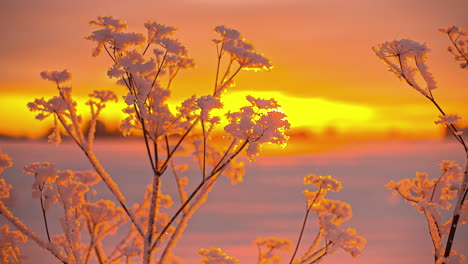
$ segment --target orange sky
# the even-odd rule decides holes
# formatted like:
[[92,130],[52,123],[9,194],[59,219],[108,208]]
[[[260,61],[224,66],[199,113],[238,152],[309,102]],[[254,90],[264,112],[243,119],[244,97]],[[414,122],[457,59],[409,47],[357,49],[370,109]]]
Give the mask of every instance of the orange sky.
[[[176,36],[189,47],[190,55],[196,60],[197,68],[180,74],[173,87],[176,102],[196,91],[199,95],[212,89],[215,66],[215,49],[211,42],[214,37],[213,27],[222,24],[237,29],[274,63],[275,68],[269,72],[243,72],[237,80],[238,86],[226,100],[236,102],[249,92],[262,97],[277,97],[290,118],[293,127],[304,127],[320,132],[334,126],[340,132],[355,132],[364,131],[375,133],[398,131],[409,133],[428,132],[436,135],[439,130],[433,123],[437,114],[425,99],[386,71],[386,67],[373,54],[371,47],[383,41],[404,38],[410,38],[426,43],[432,50],[428,62],[438,82],[439,88],[434,94],[449,113],[457,112],[468,119],[467,92],[468,74],[459,68],[445,48],[448,44],[448,38],[436,32],[438,27],[452,25],[468,28],[466,16],[467,0],[442,1],[372,0],[348,1],[326,0],[313,1],[261,0],[215,0],[131,1],[92,1],[51,1],[20,0],[3,2],[0,12],[0,28],[3,33],[0,49],[0,112],[0,134],[32,136],[45,130],[48,122],[33,121],[33,115],[27,111],[25,104],[37,97],[54,95],[55,90],[49,83],[40,79],[39,71],[68,68],[73,74],[73,86],[75,95],[83,97],[94,89],[115,89],[123,95],[123,88],[116,88],[112,80],[107,79],[106,72],[110,61],[105,57],[92,58],[90,54],[94,44],[82,39],[92,31],[86,23],[100,15],[110,15],[127,20],[130,30],[143,31],[143,23],[149,19],[180,28]],[[116,122],[121,116],[119,106],[115,105],[105,115]]]

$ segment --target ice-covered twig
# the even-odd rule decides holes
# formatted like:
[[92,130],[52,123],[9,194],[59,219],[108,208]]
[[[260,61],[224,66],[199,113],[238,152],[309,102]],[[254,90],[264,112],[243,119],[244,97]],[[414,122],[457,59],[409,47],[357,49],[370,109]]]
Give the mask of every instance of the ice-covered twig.
[[44,249],[48,251],[64,264],[72,264],[67,257],[62,254],[54,245],[43,240],[28,228],[22,221],[17,218],[12,214],[0,199],[0,214],[4,217],[14,226],[22,233],[33,240],[37,245]]

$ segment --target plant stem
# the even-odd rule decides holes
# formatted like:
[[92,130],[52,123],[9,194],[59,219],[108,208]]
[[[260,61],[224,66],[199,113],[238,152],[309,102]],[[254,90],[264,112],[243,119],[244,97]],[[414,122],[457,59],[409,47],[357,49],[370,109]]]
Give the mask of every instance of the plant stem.
[[303,233],[305,229],[306,224],[308,216],[310,212],[310,211],[309,207],[306,211],[306,214],[305,214],[301,229],[295,249],[289,263],[290,264],[293,262],[298,250],[300,243],[302,239]]
[[44,249],[49,251],[55,257],[64,264],[69,264],[68,258],[64,255],[55,247],[50,243],[43,240],[33,232],[20,220],[12,214],[0,199],[0,214],[4,217],[23,234],[34,241],[39,246]]
[[182,204],[174,215],[166,225],[153,243],[151,247],[151,252],[155,248],[162,237],[170,226],[184,209],[188,204],[200,190],[204,185],[206,183],[212,178],[221,173],[222,171],[227,165],[233,159],[241,152],[248,142],[248,140],[246,140],[242,146],[230,157],[227,161],[217,168],[214,168],[210,174],[210,176],[206,177],[205,181],[202,181],[195,189],[190,195],[184,203]]
[[151,247],[151,252],[155,248],[162,237],[166,232],[167,230],[179,215],[193,198],[203,186],[205,183],[205,181],[202,181],[195,189],[184,203],[182,204],[174,215],[166,225],[160,233],[153,243]]
[[451,42],[452,42],[454,46],[462,57],[463,57],[466,62],[468,63],[468,58],[465,54],[465,53],[461,51],[456,42],[456,40],[453,40],[449,33],[451,32],[447,33]]
[[217,64],[216,73],[214,89],[213,96],[216,96],[218,85],[218,81],[220,68],[221,60],[223,52],[223,48],[224,42],[223,44],[222,42],[221,47],[218,51],[218,46],[216,46],[217,48],[217,59],[218,57]]
[[203,158],[202,173],[203,181],[205,181],[206,173],[206,138],[205,127],[203,118],[202,117],[201,124],[202,129],[203,143]]
[[151,205],[148,217],[148,227],[145,241],[144,242],[144,259],[143,263],[148,264],[151,262],[151,249],[150,247],[152,242],[154,229],[154,220],[157,209],[158,192],[159,188],[160,179],[160,175],[154,175],[153,178]]
[[293,262],[298,250],[300,244],[302,239],[303,233],[304,232],[308,217],[309,214],[312,208],[320,194],[322,188],[320,188],[311,204],[309,205],[307,204],[306,214],[305,214],[301,229],[295,249],[293,254],[290,260],[289,264],[290,264]]
[[160,174],[163,174],[164,172],[167,168],[168,162],[169,162],[176,151],[180,146],[183,141],[187,136],[192,129],[193,129],[197,122],[198,122],[199,118],[197,118],[192,124],[185,132],[184,134],[179,140],[176,145],[168,155],[167,159],[166,159],[162,165],[160,170]]
[[49,242],[51,242],[48,226],[46,215],[46,213],[44,207],[43,201],[42,194],[41,195],[40,200],[42,212],[45,225],[46,232],[47,236]]
[[444,257],[447,258],[450,256],[451,250],[453,243],[459,220],[461,212],[461,209],[465,200],[467,196],[468,190],[467,186],[468,174],[468,151],[467,153],[467,163],[465,167],[464,175],[462,183],[459,190],[457,202],[455,206],[454,213],[452,220],[451,226],[444,254]]

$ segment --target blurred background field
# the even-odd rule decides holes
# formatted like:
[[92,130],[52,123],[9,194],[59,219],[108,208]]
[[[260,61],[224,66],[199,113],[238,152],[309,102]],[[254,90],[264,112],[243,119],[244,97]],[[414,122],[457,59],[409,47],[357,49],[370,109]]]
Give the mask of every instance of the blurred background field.
[[[330,193],[330,198],[347,202],[353,207],[353,218],[344,226],[356,228],[359,234],[365,237],[368,243],[362,256],[354,260],[344,253],[332,254],[325,263],[371,263],[378,264],[403,262],[416,264],[431,263],[433,250],[424,217],[399,197],[393,195],[383,186],[390,181],[414,177],[416,171],[429,173],[431,177],[441,176],[437,164],[446,159],[462,162],[463,153],[459,146],[450,140],[414,140],[410,141],[374,141],[351,143],[335,149],[289,155],[283,155],[281,151],[272,152],[266,157],[259,157],[256,163],[246,163],[245,181],[233,186],[227,178],[223,178],[217,183],[208,200],[189,222],[189,227],[174,253],[188,263],[198,263],[197,249],[201,248],[220,247],[226,253],[239,258],[242,263],[255,263],[257,256],[257,248],[252,242],[258,237],[280,237],[296,240],[304,212],[305,198],[301,193],[303,189],[302,180],[306,174],[331,175],[343,182],[344,188],[340,193]],[[40,235],[45,236],[39,202],[31,198],[32,176],[21,173],[23,165],[36,161],[54,161],[59,169],[87,170],[91,169],[82,153],[70,142],[65,142],[59,147],[40,141],[1,140],[0,147],[13,158],[14,166],[6,170],[2,175],[14,187],[11,198],[8,203],[19,218],[23,219]],[[121,187],[129,202],[140,201],[142,186],[149,183],[151,174],[144,151],[144,144],[138,140],[101,139],[96,142],[96,152],[103,164]],[[455,249],[468,255],[468,226],[461,226],[456,238]],[[55,263],[47,253],[28,243],[26,254],[33,260],[40,260],[44,263]],[[315,218],[311,216],[303,241],[310,242],[318,229]],[[192,184],[200,181],[200,172],[196,170],[184,172]],[[100,198],[110,199],[111,195],[101,183],[98,187]],[[171,194],[177,206],[178,199],[174,188],[163,185],[163,192]],[[314,141],[301,143],[313,149]],[[188,157],[178,161],[190,162],[192,158]],[[61,211],[57,210],[50,215],[50,219]],[[168,172],[164,177],[173,178]],[[0,219],[0,224],[4,224],[4,219]]]

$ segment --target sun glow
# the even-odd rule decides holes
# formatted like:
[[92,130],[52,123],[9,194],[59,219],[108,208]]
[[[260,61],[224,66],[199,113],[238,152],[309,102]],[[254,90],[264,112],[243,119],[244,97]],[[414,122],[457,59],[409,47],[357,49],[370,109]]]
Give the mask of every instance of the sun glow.
[[235,92],[227,94],[223,100],[225,107],[228,111],[235,111],[248,103],[245,97],[250,94],[255,97],[266,99],[275,98],[281,106],[281,110],[288,116],[288,120],[293,127],[306,127],[321,131],[331,127],[340,130],[347,130],[362,124],[367,123],[373,119],[375,115],[373,110],[369,107],[355,104],[332,101],[320,98],[301,98],[286,95],[280,92],[267,92],[250,91],[246,92]]
[[[226,94],[222,99],[224,106],[222,112],[215,110],[213,114],[222,115],[228,112],[238,111],[241,107],[250,105],[245,96],[250,95],[257,98],[266,99],[275,98],[281,106],[280,110],[286,114],[292,128],[307,129],[316,133],[326,133],[330,131],[337,132],[341,134],[358,133],[365,131],[369,133],[387,133],[391,131],[412,132],[416,126],[420,132],[429,131],[435,128],[433,121],[434,116],[427,116],[427,108],[422,105],[413,104],[405,106],[392,105],[382,106],[357,104],[334,101],[322,98],[294,97],[277,92],[244,91],[238,92],[233,91]],[[0,135],[15,136],[24,136],[32,138],[43,136],[52,126],[53,118],[42,121],[36,120],[34,114],[27,109],[27,103],[33,101],[36,96],[16,95],[5,95],[0,98],[0,110],[4,113],[0,130]],[[101,118],[109,129],[114,130],[118,129],[121,121],[126,115],[121,111],[126,106],[124,101],[120,98],[118,103],[107,103],[106,107],[101,114]],[[89,119],[89,109],[85,102],[89,99],[84,96],[75,96],[78,106],[78,112],[83,115],[85,122]],[[169,100],[170,108],[174,111],[182,100]],[[408,120],[403,122],[391,116],[406,116]],[[222,121],[221,126],[227,125],[227,121]]]

